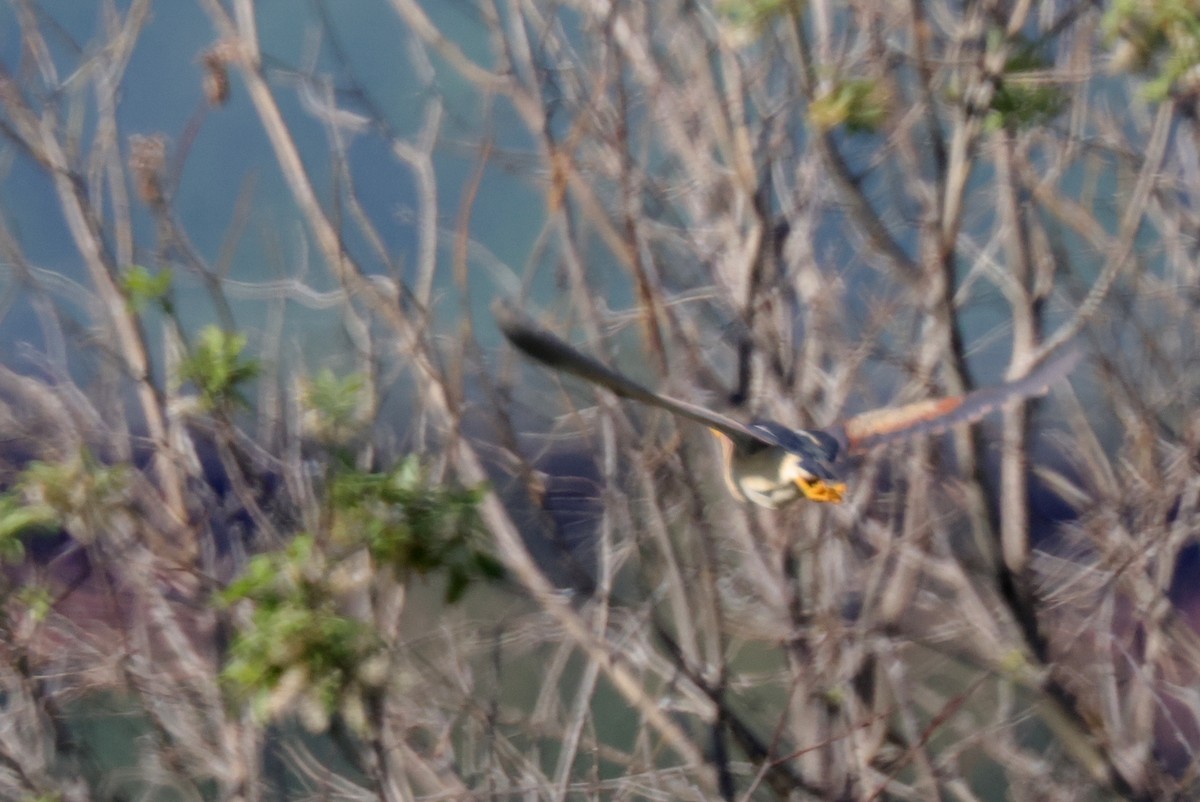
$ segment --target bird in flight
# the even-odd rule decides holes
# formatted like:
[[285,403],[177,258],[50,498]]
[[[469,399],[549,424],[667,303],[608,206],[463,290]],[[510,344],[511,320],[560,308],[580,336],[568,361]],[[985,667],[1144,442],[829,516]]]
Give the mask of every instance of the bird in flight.
[[517,349],[547,366],[603,387],[616,395],[662,409],[706,426],[721,440],[726,484],[736,498],[770,508],[780,508],[802,497],[819,502],[841,502],[846,489],[836,465],[840,453],[858,454],[873,446],[939,432],[959,424],[972,423],[1008,403],[1046,393],[1051,384],[1070,373],[1082,354],[1070,344],[1058,350],[1025,377],[963,395],[929,400],[866,412],[838,422],[826,429],[794,429],[772,421],[758,420],[744,423],[694,404],[657,393],[577,350],[506,304],[498,304],[493,311],[501,331]]

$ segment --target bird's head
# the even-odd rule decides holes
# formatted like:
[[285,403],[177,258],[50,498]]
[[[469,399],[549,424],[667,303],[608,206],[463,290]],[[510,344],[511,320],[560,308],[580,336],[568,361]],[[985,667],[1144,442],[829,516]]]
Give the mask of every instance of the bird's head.
[[739,449],[727,440],[727,481],[737,494],[746,499],[764,506],[778,507],[802,497],[815,501],[836,503],[842,500],[846,488],[834,466],[840,446],[836,438],[819,430],[794,430],[777,423],[760,421],[748,425],[761,440]]
[[840,503],[846,490],[846,484],[837,480],[837,475],[830,463],[821,453],[812,453],[807,449],[802,452],[788,450],[783,457],[780,469],[780,478],[790,484],[794,484],[805,497],[812,501]]
[[784,452],[781,460],[779,478],[783,481],[796,487],[804,497],[814,501],[837,503],[841,501],[846,488],[834,466],[838,457],[839,443],[834,436],[819,430],[791,429],[775,423],[759,422],[751,427],[768,434]]

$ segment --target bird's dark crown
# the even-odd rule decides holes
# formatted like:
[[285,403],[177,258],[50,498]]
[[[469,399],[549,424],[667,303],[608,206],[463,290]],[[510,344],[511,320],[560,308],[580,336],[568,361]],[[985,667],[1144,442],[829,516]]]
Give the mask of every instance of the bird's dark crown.
[[818,430],[796,430],[773,421],[758,420],[750,423],[749,427],[779,447],[802,458],[803,467],[816,477],[828,481],[836,481],[839,477],[833,466],[836,461],[840,448],[838,440],[828,433]]

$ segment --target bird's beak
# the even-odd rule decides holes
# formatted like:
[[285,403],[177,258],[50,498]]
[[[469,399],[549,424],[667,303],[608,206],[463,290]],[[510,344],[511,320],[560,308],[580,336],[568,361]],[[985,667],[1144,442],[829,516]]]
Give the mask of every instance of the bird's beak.
[[820,479],[808,480],[801,478],[796,480],[797,486],[808,499],[819,502],[840,503],[846,490],[846,483],[828,483]]

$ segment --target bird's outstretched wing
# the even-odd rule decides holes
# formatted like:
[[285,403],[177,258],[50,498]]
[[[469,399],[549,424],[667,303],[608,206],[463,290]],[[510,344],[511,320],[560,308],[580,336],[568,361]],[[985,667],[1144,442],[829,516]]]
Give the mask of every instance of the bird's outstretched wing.
[[902,406],[885,408],[859,414],[831,427],[830,433],[843,442],[848,452],[859,453],[871,447],[924,434],[935,434],[960,424],[975,422],[1005,405],[1017,400],[1045,394],[1053,383],[1067,375],[1078,363],[1083,354],[1075,344],[1067,344],[1053,353],[1025,377],[963,395],[922,401]]
[[606,388],[618,396],[661,408],[709,427],[728,437],[739,447],[751,447],[756,444],[776,445],[773,440],[732,419],[696,405],[656,393],[589,356],[585,355],[551,333],[539,327],[505,302],[497,302],[493,307],[493,313],[501,331],[513,345],[530,357],[556,370],[570,374]]

